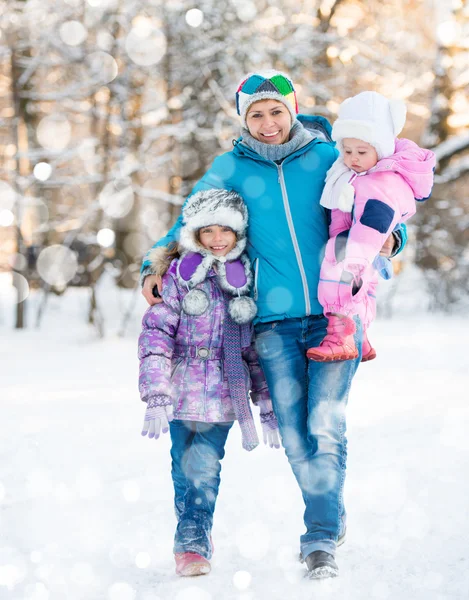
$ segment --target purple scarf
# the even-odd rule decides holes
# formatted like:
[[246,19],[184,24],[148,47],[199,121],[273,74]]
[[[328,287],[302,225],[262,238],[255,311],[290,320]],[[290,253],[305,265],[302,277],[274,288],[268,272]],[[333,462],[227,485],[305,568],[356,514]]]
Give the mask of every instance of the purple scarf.
[[259,443],[259,441],[254,423],[246,386],[246,376],[243,364],[241,352],[241,327],[233,321],[228,310],[228,304],[231,298],[225,294],[225,300],[226,310],[225,315],[223,344],[224,352],[224,365],[230,392],[230,396],[232,401],[235,414],[240,426],[242,434],[242,442],[243,448],[249,451],[257,447]]

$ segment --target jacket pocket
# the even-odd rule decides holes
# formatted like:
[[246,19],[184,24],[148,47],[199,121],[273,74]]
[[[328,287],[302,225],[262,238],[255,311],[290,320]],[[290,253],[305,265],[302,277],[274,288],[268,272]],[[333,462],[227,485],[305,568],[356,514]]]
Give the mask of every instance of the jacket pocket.
[[171,370],[171,374],[170,379],[173,380],[177,373],[180,369],[184,361],[184,357],[180,357],[172,366]]

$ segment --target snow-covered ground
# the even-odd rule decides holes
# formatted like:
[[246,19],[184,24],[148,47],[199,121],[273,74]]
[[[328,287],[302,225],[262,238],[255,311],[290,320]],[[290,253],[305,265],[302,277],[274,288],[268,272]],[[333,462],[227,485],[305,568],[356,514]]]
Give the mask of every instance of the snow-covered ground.
[[[251,454],[242,450],[238,429],[234,427],[228,442],[213,533],[215,549],[210,576],[182,580],[175,576],[172,555],[173,518],[168,435],[155,442],[139,436],[144,412],[137,393],[136,338],[145,301],[138,299],[124,338],[116,336],[129,295],[119,291],[104,294],[107,336],[101,340],[85,322],[86,291],[73,289],[61,298],[51,297],[41,329],[12,330],[13,299],[3,280],[0,307],[1,422],[0,431],[0,597],[15,600],[226,600],[332,599],[337,600],[467,600],[469,596],[469,398],[468,319],[418,315],[377,321],[370,334],[380,358],[361,367],[353,386],[348,410],[349,456],[346,492],[349,536],[337,553],[340,578],[316,583],[304,578],[304,567],[297,562],[298,538],[303,530],[301,497],[283,452],[261,447]],[[37,305],[37,295],[31,298],[30,309]]]

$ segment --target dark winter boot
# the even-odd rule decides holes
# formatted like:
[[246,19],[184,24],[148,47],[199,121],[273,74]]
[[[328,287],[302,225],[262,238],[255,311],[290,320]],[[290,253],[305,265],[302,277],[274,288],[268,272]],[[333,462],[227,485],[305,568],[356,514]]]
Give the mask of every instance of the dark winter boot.
[[318,550],[311,553],[306,557],[305,562],[308,569],[308,574],[310,579],[321,579],[330,578],[338,576],[338,567],[332,555],[326,552]]
[[[337,548],[345,543],[346,539],[346,529],[344,529],[344,530],[339,536],[336,544]],[[304,559],[302,552],[300,551],[298,558],[299,562],[303,564],[305,562]]]

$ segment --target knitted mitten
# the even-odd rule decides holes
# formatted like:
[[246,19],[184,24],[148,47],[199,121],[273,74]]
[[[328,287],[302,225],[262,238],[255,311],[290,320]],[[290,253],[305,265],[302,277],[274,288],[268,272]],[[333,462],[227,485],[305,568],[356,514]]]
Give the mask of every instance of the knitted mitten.
[[161,432],[166,434],[169,429],[169,424],[173,419],[173,408],[171,400],[168,396],[156,396],[150,398],[147,402],[147,406],[144,419],[144,423],[142,431],[142,436],[148,435],[148,437],[158,439]]
[[268,445],[272,448],[280,448],[280,439],[277,419],[274,413],[271,400],[260,400],[257,404],[260,409],[260,420],[263,433],[263,438],[264,444]]

